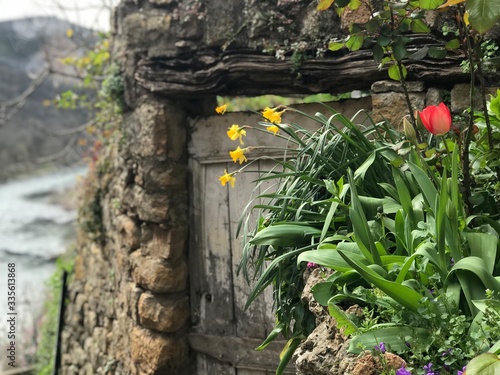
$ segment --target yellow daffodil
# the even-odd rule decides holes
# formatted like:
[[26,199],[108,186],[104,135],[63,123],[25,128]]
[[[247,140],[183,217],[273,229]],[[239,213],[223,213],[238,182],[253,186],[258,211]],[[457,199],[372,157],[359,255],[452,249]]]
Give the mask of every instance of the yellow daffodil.
[[225,105],[217,106],[215,110],[217,114],[224,114],[226,112],[227,108],[227,104],[223,104]]
[[247,157],[246,159],[245,154],[247,152],[248,148],[246,148],[242,149],[238,146],[236,150],[232,151],[230,151],[230,155],[233,160],[236,163],[238,160],[240,164],[247,161]]
[[279,112],[276,112],[277,108],[272,109],[268,107],[266,107],[262,113],[263,117],[273,124],[280,124],[281,122],[281,115],[283,114],[284,110]]
[[270,132],[272,132],[276,136],[279,131],[280,130],[278,126],[274,125],[272,125],[265,128]]
[[224,176],[223,174],[220,178],[219,176],[219,181],[220,181],[222,186],[224,186],[229,182],[232,188],[233,187],[234,188],[235,183],[236,179],[233,176],[234,173],[228,173],[227,170],[224,170]]
[[228,129],[227,133],[228,137],[233,141],[239,139],[240,143],[240,144],[244,144],[242,140],[242,136],[246,136],[246,132],[243,127],[239,127],[238,125],[234,125],[234,124]]

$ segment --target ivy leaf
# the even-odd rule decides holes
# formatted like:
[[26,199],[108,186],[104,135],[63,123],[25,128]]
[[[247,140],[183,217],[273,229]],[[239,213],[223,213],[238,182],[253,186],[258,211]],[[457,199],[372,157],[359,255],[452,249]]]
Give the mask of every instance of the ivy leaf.
[[350,51],[354,51],[359,50],[362,46],[364,39],[364,37],[360,35],[350,35],[349,39],[346,41],[345,45]]
[[449,41],[445,44],[445,48],[449,50],[455,50],[459,48],[460,46],[460,41],[456,38]]
[[372,49],[373,57],[376,63],[380,63],[382,60],[384,56],[384,52],[382,48],[377,44],[375,44]]
[[447,53],[446,49],[441,47],[429,47],[428,54],[431,58],[440,59],[442,59],[446,57]]
[[380,35],[377,39],[377,44],[382,47],[384,47],[390,44],[391,39],[387,36],[383,35]]
[[470,23],[478,32],[483,33],[491,29],[500,18],[500,0],[468,0],[466,3],[466,10],[469,15],[468,19]]
[[394,57],[397,61],[399,61],[403,60],[406,56],[407,52],[404,42],[400,40],[398,40],[394,43],[393,47],[393,51]]
[[411,23],[411,30],[416,33],[428,33],[430,32],[430,28],[420,19],[416,19],[413,19]]
[[349,5],[350,4],[350,0],[336,0],[335,5],[339,8],[343,8]]
[[[388,69],[388,73],[390,78],[397,81],[401,81],[401,77],[398,65],[396,64],[394,64]],[[401,64],[401,69],[403,73],[403,77],[404,79],[407,75],[407,70],[405,66]]]
[[425,46],[423,47],[407,57],[411,60],[421,60],[427,55],[429,47],[427,46]]
[[345,47],[345,43],[337,42],[330,42],[328,47],[330,51],[337,51]]
[[419,6],[421,9],[432,10],[433,10],[440,6],[443,2],[442,0],[420,0],[419,2]]
[[320,0],[320,1],[316,8],[318,11],[322,11],[326,10],[331,7],[331,6],[334,2],[334,0]]
[[361,4],[361,0],[350,0],[348,6],[351,10],[355,10],[359,8]]

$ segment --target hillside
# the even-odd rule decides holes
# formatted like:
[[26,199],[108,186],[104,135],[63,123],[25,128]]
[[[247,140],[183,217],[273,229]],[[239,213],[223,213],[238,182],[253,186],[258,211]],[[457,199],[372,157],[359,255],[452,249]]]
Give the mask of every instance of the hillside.
[[[67,146],[69,141],[72,145],[70,152],[54,162],[54,166],[71,165],[81,160],[82,153],[78,148],[75,135],[55,136],[54,134],[80,125],[88,121],[88,112],[83,110],[58,110],[50,106],[44,106],[44,100],[52,100],[57,94],[74,88],[78,81],[65,75],[50,74],[43,82],[26,100],[24,106],[7,122],[1,121],[15,105],[7,106],[3,105],[22,94],[49,64],[58,71],[70,73],[69,69],[60,63],[60,59],[70,55],[81,54],[85,46],[95,40],[94,32],[53,17],[38,17],[10,21],[0,22],[0,163],[0,181],[20,173],[25,173],[48,166],[39,164],[40,159],[59,152]],[[66,36],[67,29],[75,30],[71,39]]]

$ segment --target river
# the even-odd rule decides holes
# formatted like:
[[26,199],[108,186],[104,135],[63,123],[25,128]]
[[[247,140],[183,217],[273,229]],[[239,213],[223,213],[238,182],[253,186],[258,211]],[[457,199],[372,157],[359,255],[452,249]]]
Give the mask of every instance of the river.
[[[15,263],[16,287],[17,334],[22,335],[24,330],[30,331],[33,326],[33,319],[39,317],[46,294],[46,282],[55,270],[55,259],[67,249],[74,240],[74,226],[76,215],[74,208],[65,207],[59,202],[68,190],[74,189],[79,177],[84,175],[86,170],[82,168],[67,168],[45,175],[17,180],[0,185],[0,332],[5,332],[7,312],[7,267],[9,263]],[[6,338],[7,334],[0,334],[0,345]]]

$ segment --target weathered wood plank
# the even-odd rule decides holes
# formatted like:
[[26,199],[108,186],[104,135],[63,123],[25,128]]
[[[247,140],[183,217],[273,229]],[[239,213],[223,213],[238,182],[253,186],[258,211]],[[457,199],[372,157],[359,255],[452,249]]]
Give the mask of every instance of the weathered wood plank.
[[[235,50],[222,52],[211,50],[200,50],[195,53],[167,58],[144,59],[139,62],[135,77],[139,84],[150,91],[172,96],[205,95],[213,94],[220,95],[301,94],[306,94],[322,92],[339,93],[357,89],[369,89],[373,82],[387,78],[387,71],[378,69],[378,64],[374,62],[370,51],[362,50],[344,54],[340,52],[321,59],[310,59],[295,67],[290,56],[283,60],[251,50]],[[461,56],[451,56],[441,60],[427,59],[416,61],[405,61],[409,80],[419,80],[445,83],[451,81],[466,81],[467,77],[460,68]],[[433,38],[425,36],[415,40],[414,49],[439,42]]]
[[226,363],[220,362],[216,359],[210,356],[201,353],[197,353],[196,375],[237,375],[237,371],[230,363]]
[[208,289],[208,281],[205,277],[204,266],[203,245],[202,234],[204,203],[204,194],[203,187],[205,179],[205,170],[197,160],[190,158],[189,163],[190,176],[189,181],[189,188],[190,192],[189,196],[190,218],[189,251],[189,269],[191,275],[197,275],[197,277],[190,277],[190,296],[191,318],[192,324],[195,328],[200,324],[202,301],[203,295]]
[[[241,173],[236,176],[237,180],[235,189],[229,189],[229,208],[231,236],[231,247],[233,267],[234,307],[236,318],[236,331],[238,337],[244,337],[261,339],[263,341],[274,326],[274,320],[272,310],[272,299],[266,298],[266,295],[262,295],[253,302],[246,311],[244,308],[251,291],[251,287],[248,284],[242,272],[238,273],[238,268],[242,258],[242,234],[245,232],[240,232],[240,236],[236,237],[237,229],[244,210],[250,199],[254,198],[259,195],[259,188],[255,189],[255,184],[252,182],[259,177],[259,167],[258,162],[248,167],[249,171],[253,170],[256,172],[247,172]],[[248,224],[251,229],[255,228],[258,216],[255,212],[251,217]]]
[[[230,250],[230,240],[228,198],[228,186],[222,188],[217,178],[222,174],[220,165],[206,165],[204,174],[205,180],[202,190],[204,206],[202,210],[202,244],[199,255],[203,258],[204,262],[203,276],[207,283],[207,290],[201,291],[200,300],[200,322],[196,332],[221,335],[234,335],[233,291],[232,268],[232,262]],[[191,272],[191,279],[197,277],[196,273]]]
[[[231,364],[237,368],[252,370],[260,370],[262,374],[266,371],[271,371],[277,367],[279,360],[279,354],[285,344],[285,341],[274,342],[269,345],[264,351],[257,351],[253,350],[262,342],[256,339],[247,339],[229,336],[223,337],[210,335],[190,334],[189,341],[192,349],[223,362]],[[288,365],[286,373],[295,373],[293,365]]]

